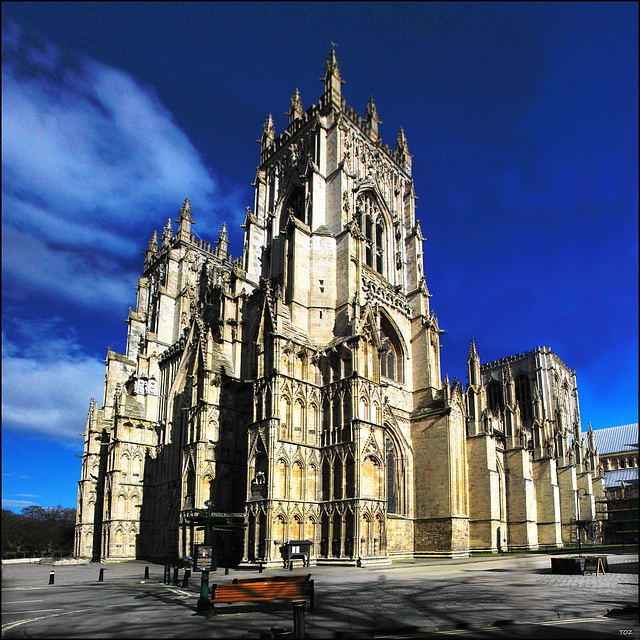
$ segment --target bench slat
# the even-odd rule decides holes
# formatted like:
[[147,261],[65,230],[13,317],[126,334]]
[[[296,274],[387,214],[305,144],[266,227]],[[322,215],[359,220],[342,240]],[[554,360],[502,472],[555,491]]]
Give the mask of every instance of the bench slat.
[[306,581],[293,581],[249,582],[211,586],[211,610],[213,611],[215,603],[247,602],[286,599],[290,600],[302,598],[310,600],[310,611],[314,606],[314,581],[308,580]]
[[231,584],[261,583],[284,582],[307,582],[311,579],[311,574],[295,574],[297,575],[273,576],[267,576],[255,578],[234,578]]

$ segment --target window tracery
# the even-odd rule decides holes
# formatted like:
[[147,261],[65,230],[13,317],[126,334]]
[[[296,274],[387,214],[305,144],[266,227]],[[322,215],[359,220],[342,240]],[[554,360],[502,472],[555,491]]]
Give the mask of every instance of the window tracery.
[[391,324],[383,314],[381,314],[380,331],[380,336],[383,348],[380,354],[380,372],[381,376],[403,383],[404,381],[403,375],[404,371],[403,362],[403,353],[399,339],[394,329]]
[[355,216],[360,230],[364,233],[365,239],[365,263],[380,274],[384,276],[384,268],[385,252],[384,248],[386,235],[383,217],[373,192],[367,191],[358,196],[356,203],[356,212]]

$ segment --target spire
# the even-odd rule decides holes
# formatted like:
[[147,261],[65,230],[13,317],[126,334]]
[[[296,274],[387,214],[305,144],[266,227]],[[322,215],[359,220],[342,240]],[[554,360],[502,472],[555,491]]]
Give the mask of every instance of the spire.
[[473,337],[472,337],[470,349],[469,358],[477,359],[478,355],[476,350],[475,343]]
[[532,397],[534,405],[535,418],[542,421],[543,417],[543,410],[542,399],[540,391],[536,382],[534,380],[533,386],[533,390]]
[[162,241],[163,248],[165,245],[165,243],[169,241],[174,236],[173,231],[171,219],[169,218],[163,230]]
[[222,225],[221,229],[219,233],[218,242],[222,242],[223,241],[228,242],[229,240],[226,224],[227,223],[223,222]]
[[382,124],[378,116],[377,109],[375,105],[372,97],[370,96],[368,100],[366,111],[366,118],[365,116],[366,125],[369,130],[370,134],[374,139],[378,137],[378,128],[379,124]]
[[588,447],[591,452],[595,452],[596,448],[595,443],[595,437],[592,428],[590,420],[588,423],[588,430],[587,435]]
[[180,239],[189,242],[191,239],[191,225],[193,221],[191,213],[190,200],[186,198],[180,212],[178,227],[178,235]]
[[408,144],[402,127],[400,127],[397,140],[396,152],[400,163],[406,165],[410,168],[411,164],[411,156],[408,149]]
[[299,90],[296,88],[294,93],[291,99],[289,112],[288,110],[287,114],[289,117],[289,124],[298,119],[302,118],[303,114],[303,110],[302,105],[300,98]]
[[148,247],[148,251],[151,253],[157,253],[159,249],[157,232],[154,229],[151,240],[149,242]]
[[506,404],[514,406],[516,404],[515,391],[515,386],[509,362],[507,363],[503,369],[503,375],[505,398]]
[[329,54],[326,64],[324,77],[319,79],[325,83],[325,93],[327,97],[328,106],[332,106],[337,109],[341,109],[342,104],[341,91],[341,86],[344,82],[341,78],[334,46],[332,42],[332,48]]
[[366,120],[368,125],[371,126],[371,122],[375,122],[379,124],[383,124],[379,119],[376,106],[371,95],[368,100],[366,111]]
[[229,241],[229,237],[227,231],[226,223],[224,221],[223,223],[218,236],[218,244],[216,253],[219,258],[223,259],[227,259],[227,250]]
[[193,222],[192,218],[191,213],[190,201],[188,197],[185,200],[180,212],[180,220],[184,219],[190,222]]
[[470,351],[467,359],[469,384],[472,385],[476,385],[480,384],[480,360],[476,350],[474,339],[472,337]]
[[261,143],[263,149],[268,147],[272,145],[275,139],[275,129],[272,117],[273,116],[269,113],[265,122],[263,126],[263,131],[262,135],[261,140],[257,141]]
[[336,54],[335,49],[332,42],[332,47],[329,54],[325,67],[325,76],[319,80],[326,82],[324,84],[328,84],[332,76],[335,76],[340,83],[344,85],[344,81],[341,78]]

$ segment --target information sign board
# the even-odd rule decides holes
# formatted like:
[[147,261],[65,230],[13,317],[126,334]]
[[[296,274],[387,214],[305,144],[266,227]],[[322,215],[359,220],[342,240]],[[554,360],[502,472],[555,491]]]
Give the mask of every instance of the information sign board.
[[215,546],[211,545],[195,545],[194,552],[194,562],[193,571],[215,571],[217,568],[217,550]]

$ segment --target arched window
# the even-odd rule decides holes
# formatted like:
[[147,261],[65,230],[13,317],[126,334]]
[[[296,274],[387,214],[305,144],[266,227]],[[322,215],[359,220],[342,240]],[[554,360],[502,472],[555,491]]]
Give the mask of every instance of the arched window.
[[393,445],[390,439],[386,437],[385,441],[387,470],[387,512],[393,514],[397,513],[396,495],[397,491],[396,480],[396,463]]
[[487,397],[488,407],[491,412],[496,413],[504,408],[503,401],[502,392],[502,388],[499,382],[494,380],[488,385],[487,390]]
[[334,461],[334,468],[333,479],[334,483],[333,494],[333,500],[339,500],[343,498],[343,465],[342,461],[338,456]]
[[291,481],[291,499],[296,500],[300,500],[303,496],[303,471],[302,466],[300,462],[296,461],[292,466]]
[[289,398],[282,396],[280,402],[280,439],[284,440],[288,439],[289,433],[289,426],[291,423],[291,404]]
[[391,324],[384,314],[381,314],[380,329],[383,350],[380,354],[380,372],[382,376],[403,383],[404,358],[399,338]]
[[309,408],[308,420],[307,425],[307,436],[306,441],[312,444],[317,444],[318,432],[318,419],[319,411],[317,405],[311,404]]
[[317,499],[317,467],[312,463],[307,470],[306,482],[303,487],[304,493],[304,499],[314,501]]
[[292,433],[293,440],[298,442],[302,441],[302,437],[304,428],[304,417],[305,411],[303,401],[297,398],[294,404],[293,417],[293,435]]
[[279,498],[287,498],[287,480],[288,472],[286,460],[280,459],[276,463],[274,493]]
[[255,420],[258,421],[262,420],[263,416],[263,396],[259,391],[256,396],[255,405]]
[[365,238],[365,261],[367,265],[382,275],[384,275],[384,265],[385,253],[384,249],[385,241],[385,229],[383,217],[374,195],[370,190],[359,195],[356,202],[356,218],[359,227],[364,234]]
[[305,214],[305,201],[304,192],[301,187],[296,187],[289,196],[284,208],[285,216],[282,217],[285,224],[289,217],[289,212],[296,218],[307,224],[308,224]]
[[515,381],[515,390],[516,400],[519,404],[521,416],[523,422],[530,422],[533,416],[531,395],[529,379],[524,375],[520,375]]
[[322,500],[327,501],[331,499],[331,466],[329,461],[325,459],[322,465]]

